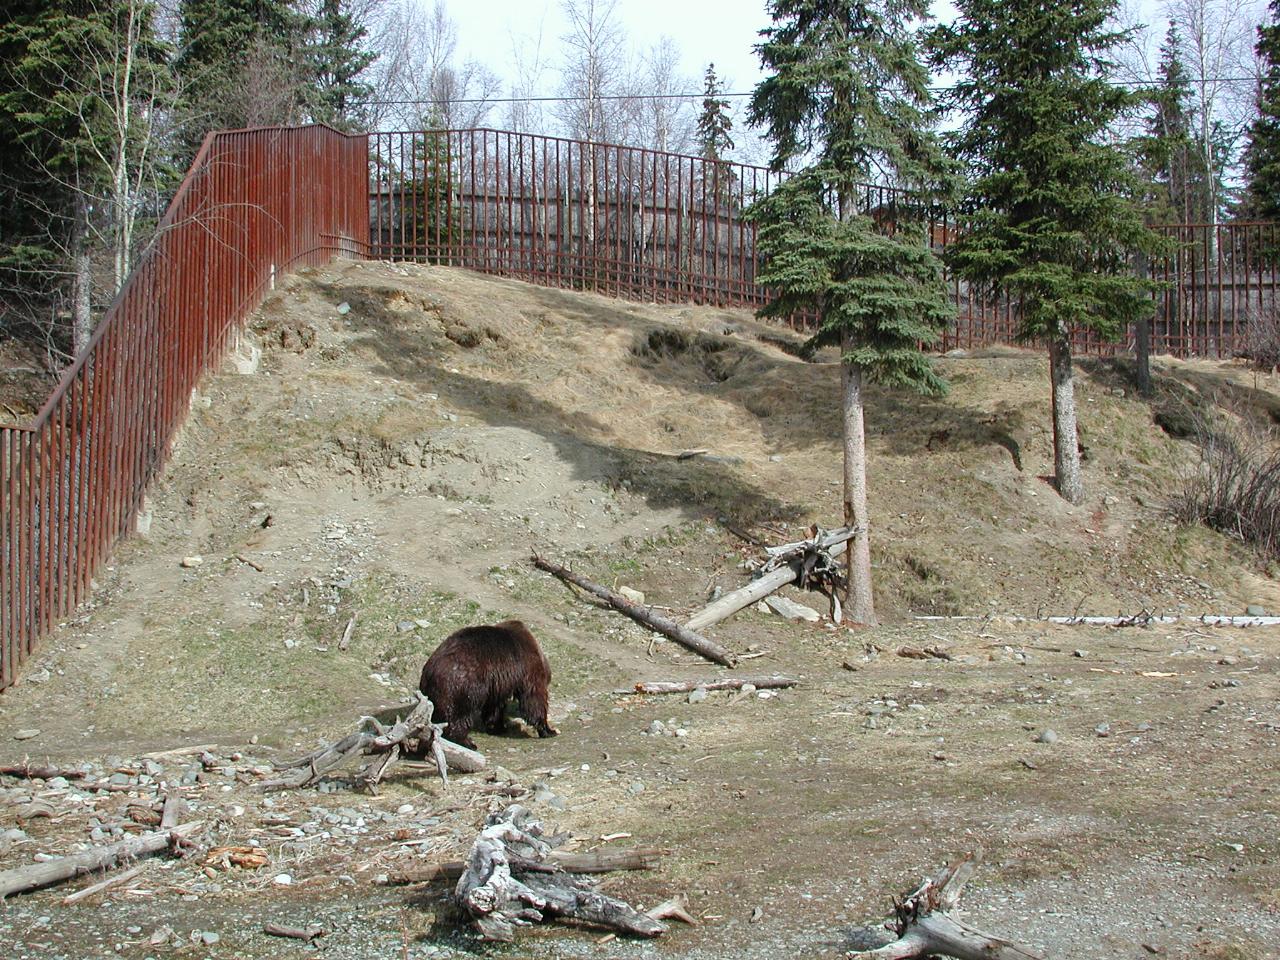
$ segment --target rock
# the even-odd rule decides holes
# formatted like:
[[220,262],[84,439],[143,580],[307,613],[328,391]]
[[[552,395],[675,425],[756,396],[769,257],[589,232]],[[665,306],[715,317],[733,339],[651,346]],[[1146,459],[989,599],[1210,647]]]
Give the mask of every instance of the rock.
[[780,454],[774,454],[769,457],[770,462],[779,463],[777,462],[782,462],[783,458]]
[[619,586],[618,593],[631,602],[638,604],[645,604],[645,593],[626,586]]
[[183,557],[180,562],[181,567],[189,569],[198,567],[202,565],[204,561],[202,556],[196,555]]
[[350,304],[345,301],[339,304],[338,304],[336,309],[339,315],[344,316],[350,312],[351,308]]
[[275,885],[285,886],[292,885],[293,879],[291,875],[286,873],[282,873],[275,876],[272,881]]
[[950,359],[962,359],[966,358],[970,355],[966,350],[957,348],[944,353],[944,357]]
[[1081,649],[1077,649],[1073,651],[1072,656],[1076,658],[1086,658],[1088,654],[1087,650]]
[[1101,722],[1095,728],[1095,734],[1101,738],[1109,737],[1111,731],[1109,722]]
[[1246,607],[1246,615],[1253,617],[1263,617],[1268,616],[1266,609],[1259,605],[1255,604],[1251,604]]
[[397,809],[397,814],[405,815],[413,813],[415,808],[412,804],[406,803],[401,805]]
[[162,945],[168,942],[173,938],[174,934],[172,927],[164,925],[153,931],[148,940],[149,944],[153,946],[157,946]]
[[200,941],[206,946],[211,946],[219,942],[221,936],[217,933],[212,931],[205,931],[199,934]]
[[407,620],[396,623],[396,630],[401,633],[413,632],[417,629],[417,625],[416,621]]
[[1035,738],[1035,742],[1047,744],[1052,744],[1057,742],[1059,738],[1054,730],[1046,728]]
[[776,614],[792,621],[801,620],[809,622],[819,622],[820,614],[814,609],[780,596],[771,596],[765,599],[766,605]]
[[647,733],[653,736],[664,735],[668,732],[666,726],[661,720],[653,720],[647,729]]
[[704,687],[697,687],[687,695],[687,703],[694,704],[705,701],[708,696],[708,690]]
[[638,795],[644,792],[646,788],[644,782],[639,780],[635,780],[628,787],[628,792],[633,795]]
[[33,729],[21,729],[16,731],[13,736],[14,740],[22,741],[34,738],[40,735],[41,731],[38,729],[31,728]]
[[755,685],[751,683],[744,683],[740,689],[740,693],[745,696],[748,696],[754,693],[756,693],[757,689]]

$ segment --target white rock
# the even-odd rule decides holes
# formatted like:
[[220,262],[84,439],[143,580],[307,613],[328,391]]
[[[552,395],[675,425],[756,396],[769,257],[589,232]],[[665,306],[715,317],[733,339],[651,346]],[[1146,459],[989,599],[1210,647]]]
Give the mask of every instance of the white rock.
[[630,601],[637,604],[645,604],[645,596],[643,592],[634,589],[626,586],[622,586],[618,588],[618,593]]
[[291,875],[286,873],[276,875],[273,879],[273,884],[283,886],[291,885],[293,883],[293,879]]
[[195,568],[201,566],[204,561],[203,557],[198,555],[189,556],[183,557],[180,562],[180,566],[184,568]]
[[810,622],[818,622],[821,618],[818,611],[780,596],[769,596],[765,601],[766,605],[775,613],[789,620],[802,620]]

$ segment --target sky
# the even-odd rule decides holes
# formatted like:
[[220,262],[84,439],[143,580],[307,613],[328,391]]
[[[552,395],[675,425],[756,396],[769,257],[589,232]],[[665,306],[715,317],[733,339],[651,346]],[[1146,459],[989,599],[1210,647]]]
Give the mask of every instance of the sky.
[[[758,31],[768,23],[764,0],[617,0],[616,14],[634,48],[647,49],[665,35],[671,36],[681,51],[683,69],[695,82],[694,91],[701,92],[703,72],[708,61],[715,63],[718,76],[732,81],[732,92],[749,92],[760,77],[753,45],[758,42]],[[544,77],[542,94],[553,95],[561,48],[561,36],[567,31],[560,0],[447,0],[448,12],[458,25],[458,51],[460,59],[473,57],[505,77],[505,65],[511,61],[513,45],[533,42],[541,30],[543,54],[552,68]]]

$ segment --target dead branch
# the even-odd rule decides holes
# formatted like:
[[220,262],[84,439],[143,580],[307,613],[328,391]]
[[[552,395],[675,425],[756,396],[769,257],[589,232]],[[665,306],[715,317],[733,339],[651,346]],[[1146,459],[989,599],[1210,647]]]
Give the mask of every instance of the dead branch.
[[981,858],[981,850],[975,850],[947,866],[934,877],[924,881],[895,905],[897,939],[874,949],[849,952],[850,960],[905,960],[943,954],[963,960],[1041,960],[1026,947],[974,929],[950,914],[958,904],[964,886],[972,876]]
[[659,904],[644,913],[653,920],[678,919],[687,924],[695,926],[699,925],[699,920],[688,912],[688,897],[684,894],[680,894]]
[[596,892],[586,883],[547,863],[550,847],[543,839],[542,824],[531,818],[527,809],[515,804],[499,814],[492,815],[474,843],[465,871],[459,879],[455,892],[456,901],[469,915],[485,940],[513,941],[516,927],[542,921],[548,917],[563,916],[594,923],[637,936],[654,937],[666,931],[665,925],[640,913],[623,902]]
[[272,936],[302,940],[309,943],[320,937],[325,935],[326,931],[318,926],[310,926],[306,928],[292,927],[274,923],[266,923],[263,928],[263,932]]
[[32,766],[28,763],[12,765],[0,765],[0,774],[18,778],[42,779],[47,780],[59,777],[69,780],[84,778],[86,774],[80,770],[66,770],[50,766]]
[[729,651],[717,643],[689,630],[641,605],[628,600],[612,590],[595,583],[561,565],[535,555],[531,558],[534,566],[580,588],[605,601],[615,609],[652,630],[661,634],[712,661],[727,666],[734,666],[734,660]]
[[794,687],[798,681],[780,676],[763,678],[729,678],[706,680],[636,682],[635,687],[636,692],[646,694],[686,693],[701,688],[708,691],[740,689],[746,685],[751,685],[758,689],[776,689]]
[[70,856],[0,872],[0,899],[19,893],[51,885],[80,875],[110,868],[122,862],[153,854],[169,848],[177,849],[180,844],[203,829],[203,822],[197,821],[168,830],[139,835],[110,845],[99,847]]
[[141,864],[121,873],[110,876],[90,886],[64,897],[62,901],[62,905],[71,905],[114,886],[121,884],[135,877],[143,871],[145,865]]
[[415,740],[434,757],[439,774],[446,783],[448,768],[464,772],[475,772],[484,768],[486,761],[482,754],[446,740],[442,734],[443,725],[431,722],[433,706],[428,698],[418,694],[412,710],[390,728],[384,728],[371,718],[363,718],[356,731],[292,763],[279,768],[286,771],[282,777],[259,784],[262,790],[294,789],[316,783],[326,774],[358,756],[374,756],[358,771],[357,780],[371,788],[376,786],[405,748],[407,741]]
[[[829,586],[838,577],[836,560],[830,556],[830,550],[848,541],[855,533],[850,527],[826,533],[815,527],[809,539],[765,548],[767,558],[756,573],[756,578],[744,587],[726,594],[693,615],[685,624],[686,630],[700,630],[719,622],[789,583],[798,581],[802,587],[812,583]],[[833,619],[839,621],[840,617],[833,614]]]
[[235,559],[249,566],[258,572],[263,572],[264,568],[262,565],[248,558],[242,554],[238,553],[235,555]]
[[[655,869],[664,851],[658,848],[633,848],[618,850],[603,850],[586,853],[574,853],[550,849],[544,861],[521,861],[521,868],[545,872],[559,870],[580,874],[598,874],[619,871],[646,870]],[[468,866],[465,861],[446,861],[405,869],[392,876],[391,881],[398,884],[428,883],[443,880],[455,882],[462,876]]]
[[338,644],[338,648],[341,652],[347,650],[355,628],[357,620],[357,616],[353,615],[349,620],[342,634]]

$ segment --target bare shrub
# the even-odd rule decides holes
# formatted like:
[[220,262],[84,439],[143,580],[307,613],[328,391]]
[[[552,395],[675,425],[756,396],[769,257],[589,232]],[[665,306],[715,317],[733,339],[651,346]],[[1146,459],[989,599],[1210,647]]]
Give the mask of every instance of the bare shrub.
[[1280,311],[1274,303],[1259,307],[1251,307],[1247,313],[1242,343],[1237,351],[1237,356],[1247,359],[1257,367],[1269,370],[1280,368]]
[[1247,427],[1216,429],[1202,422],[1194,439],[1200,451],[1200,463],[1186,477],[1173,504],[1174,515],[1183,522],[1202,524],[1248,543],[1268,558],[1280,559],[1280,446],[1272,433],[1251,432]]

